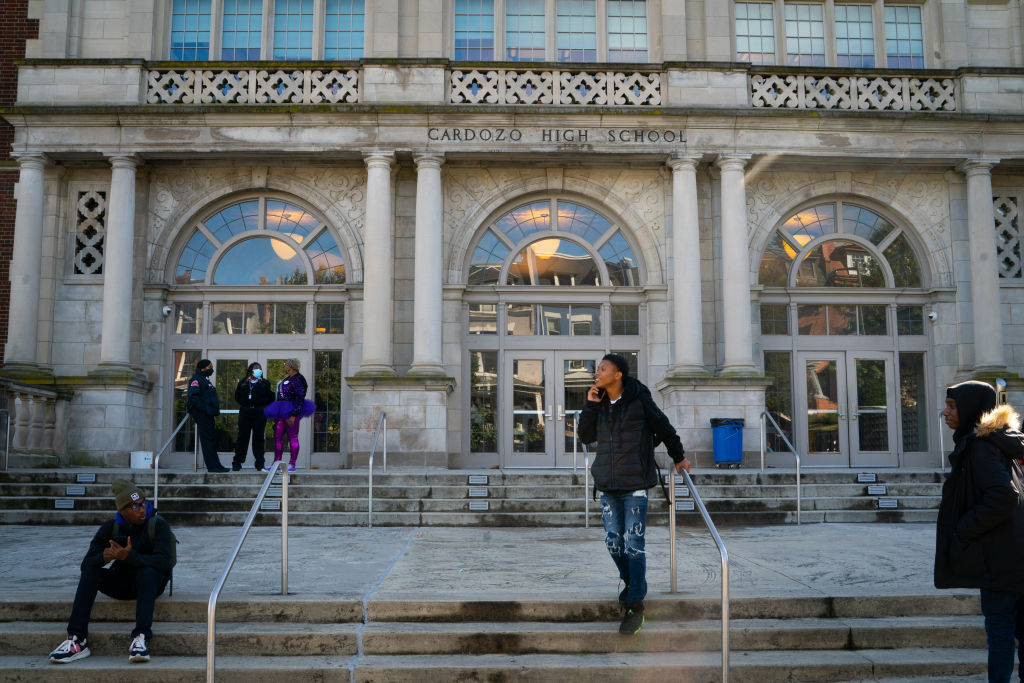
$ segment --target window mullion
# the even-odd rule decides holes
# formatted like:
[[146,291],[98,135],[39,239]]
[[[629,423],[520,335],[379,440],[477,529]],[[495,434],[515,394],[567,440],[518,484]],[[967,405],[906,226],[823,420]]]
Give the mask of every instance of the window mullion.
[[824,25],[825,51],[826,66],[833,67],[837,66],[837,53],[835,35],[835,4],[834,0],[825,0],[824,4],[823,19]]
[[264,60],[272,59],[273,55],[274,24],[275,18],[275,0],[263,0],[263,7],[261,45],[261,59]]
[[312,59],[317,60],[324,60],[324,37],[326,21],[326,0],[314,0],[314,8],[312,46]]
[[607,0],[597,0],[596,9],[596,35],[597,61],[608,62],[608,55],[607,41],[608,29]]
[[212,0],[211,7],[210,40],[210,59],[215,61],[222,59],[222,43],[223,15],[223,0]]
[[505,0],[494,0],[493,9],[494,34],[493,37],[493,59],[501,61],[507,59],[506,52],[505,25],[506,27],[506,13]]
[[775,42],[776,50],[776,64],[784,66],[787,62],[787,49],[785,25],[785,4],[783,0],[775,0],[774,5],[774,15],[775,33],[777,37]]
[[557,31],[557,13],[556,0],[546,0],[545,5],[545,25],[551,28],[545,32],[545,61],[557,61],[556,43]]
[[266,225],[265,221],[266,215],[266,196],[260,196],[258,200],[258,217],[257,230],[262,231],[266,230]]
[[873,33],[875,40],[875,57],[876,67],[884,68],[888,68],[886,46],[885,23],[884,2],[877,0],[872,4]]

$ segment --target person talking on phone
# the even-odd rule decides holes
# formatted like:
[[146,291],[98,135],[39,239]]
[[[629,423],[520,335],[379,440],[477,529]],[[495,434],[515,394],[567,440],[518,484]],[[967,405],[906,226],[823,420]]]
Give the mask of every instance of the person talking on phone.
[[118,600],[136,600],[136,618],[129,648],[129,663],[141,663],[149,661],[148,641],[152,638],[152,625],[155,600],[164,590],[170,579],[175,542],[168,523],[156,513],[139,488],[127,479],[115,479],[111,485],[118,513],[99,527],[81,564],[81,574],[67,628],[67,637],[49,656],[50,663],[65,664],[90,656],[88,629],[92,609],[98,591]]
[[606,534],[606,544],[624,586],[617,599],[625,612],[618,632],[624,635],[636,634],[644,624],[644,600],[647,591],[645,539],[649,489],[659,484],[653,449],[659,443],[664,443],[677,471],[690,470],[680,439],[668,419],[655,403],[648,388],[630,375],[626,358],[616,354],[606,354],[597,367],[594,384],[588,391],[586,405],[582,408],[578,428],[579,438],[586,443],[597,442],[596,457],[591,469],[596,489],[601,492],[602,519]]

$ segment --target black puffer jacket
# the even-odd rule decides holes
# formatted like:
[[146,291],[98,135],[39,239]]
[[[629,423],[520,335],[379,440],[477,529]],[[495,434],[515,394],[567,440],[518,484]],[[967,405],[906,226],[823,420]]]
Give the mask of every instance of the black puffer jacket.
[[235,392],[235,399],[239,404],[239,409],[241,414],[258,417],[263,417],[263,408],[274,400],[274,392],[268,380],[261,378],[252,383],[247,376],[238,382]]
[[[1017,460],[1024,456],[1024,436],[1015,427],[1019,418],[1010,406],[1003,405],[983,414],[972,433],[962,434],[950,456],[951,472],[943,487],[938,519],[934,580],[936,588],[979,588],[1024,594],[1024,478]],[[971,405],[960,405],[968,396],[958,397],[954,386],[949,395],[956,400],[962,426],[972,413]],[[976,422],[967,422],[967,428]]]
[[607,396],[598,402],[588,401],[582,410],[578,430],[579,438],[586,443],[598,442],[597,449],[592,471],[596,488],[601,491],[618,493],[651,488],[659,483],[654,460],[654,448],[659,443],[664,443],[672,460],[678,463],[684,459],[684,449],[678,436],[668,419],[654,402],[648,388],[632,377],[623,379],[623,394],[615,404],[611,404]]

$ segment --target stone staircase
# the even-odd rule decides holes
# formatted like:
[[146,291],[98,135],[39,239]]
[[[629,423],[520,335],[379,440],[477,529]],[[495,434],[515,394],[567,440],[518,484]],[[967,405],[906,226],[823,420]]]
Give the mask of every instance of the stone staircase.
[[[513,470],[374,472],[374,526],[574,526],[584,523],[584,473]],[[944,474],[936,470],[859,472],[850,470],[805,470],[802,477],[802,522],[934,522]],[[114,478],[128,476],[150,491],[153,473],[145,471],[40,469],[0,472],[0,524],[97,524],[110,517],[109,484]],[[708,470],[693,471],[694,481],[717,525],[779,524],[796,522],[796,489],[793,471]],[[251,471],[216,475],[168,472],[161,474],[160,513],[173,523],[192,525],[234,525],[242,523],[264,479],[264,474]],[[298,472],[291,476],[289,488],[289,523],[298,526],[358,526],[367,524],[367,470]],[[274,487],[255,523],[262,525],[279,524],[279,491]],[[667,504],[657,488],[651,493],[652,524],[667,521]],[[703,524],[684,495],[677,502],[679,524]],[[600,525],[599,505],[590,500],[590,523]]]
[[[565,683],[720,680],[720,625],[717,599],[678,597],[648,600],[647,625],[635,638],[617,634],[618,609],[614,601],[572,600],[505,601],[378,599],[329,595],[225,597],[218,610],[217,681],[267,683],[287,680],[355,682],[539,681]],[[961,595],[861,596],[853,597],[744,597],[732,601],[730,680],[735,682],[916,680],[921,681],[981,680],[986,667],[985,638],[976,597]],[[155,636],[151,644],[152,662],[133,666],[126,661],[133,604],[98,599],[90,636],[91,657],[65,666],[50,665],[45,656],[61,640],[69,605],[51,598],[0,598],[0,681],[202,681],[205,673],[205,594],[179,594],[157,600]]]

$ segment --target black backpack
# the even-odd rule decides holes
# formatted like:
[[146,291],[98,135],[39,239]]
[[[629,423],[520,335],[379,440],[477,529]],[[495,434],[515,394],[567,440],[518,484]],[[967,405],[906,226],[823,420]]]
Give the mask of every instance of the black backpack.
[[[172,530],[168,529],[172,540],[170,562],[171,572],[169,577],[170,589],[169,595],[173,595],[173,569],[177,562],[176,547],[179,542]],[[153,512],[148,519],[146,525],[148,538],[152,548],[155,545],[156,527],[157,518],[159,517],[158,513]],[[127,535],[125,534],[120,534],[121,528],[120,523],[115,520],[114,526],[112,524],[110,539],[113,540],[117,537]]]

